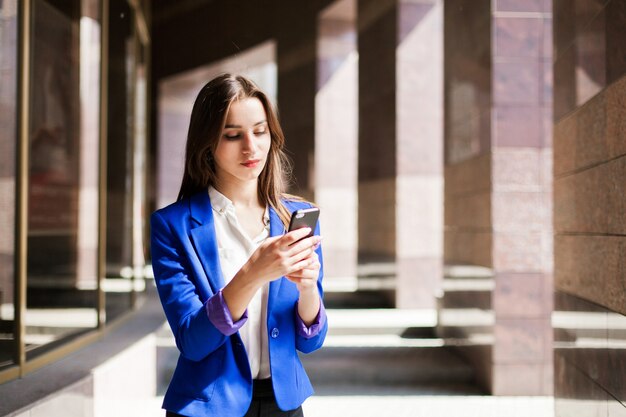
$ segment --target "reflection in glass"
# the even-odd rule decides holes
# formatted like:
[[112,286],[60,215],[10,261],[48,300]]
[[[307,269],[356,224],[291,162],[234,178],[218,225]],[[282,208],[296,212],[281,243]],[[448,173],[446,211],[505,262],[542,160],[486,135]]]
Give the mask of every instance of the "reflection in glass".
[[586,300],[558,291],[555,294],[555,310],[553,314],[555,361],[555,403],[557,415],[604,415],[616,398],[623,398],[626,391],[626,384],[623,377],[626,373],[626,316],[610,310]]
[[134,272],[132,263],[133,167],[133,139],[135,116],[133,112],[136,64],[136,45],[133,39],[133,12],[126,0],[110,0],[110,14],[109,58],[108,95],[107,178],[107,203],[106,222],[107,226],[106,277],[103,288],[106,293],[106,321],[110,322],[129,310],[132,305],[132,288]]
[[29,188],[26,337],[26,347],[28,354],[35,348],[93,328],[97,325],[97,257],[98,147],[100,34],[97,0],[50,1],[35,0],[33,6],[33,47],[31,77],[30,171]]
[[0,298],[0,369],[13,363],[15,350],[14,323],[14,231],[15,207],[16,107],[17,64],[17,0],[5,0],[0,2],[0,231]]

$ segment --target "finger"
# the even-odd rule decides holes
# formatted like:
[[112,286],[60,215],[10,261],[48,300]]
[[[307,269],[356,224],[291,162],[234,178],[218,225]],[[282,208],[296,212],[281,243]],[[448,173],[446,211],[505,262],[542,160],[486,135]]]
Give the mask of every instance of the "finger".
[[304,269],[311,264],[309,260],[305,258],[305,259],[292,264],[292,266],[286,275],[291,275],[291,274]]
[[321,242],[322,236],[315,235],[308,238],[303,239],[297,243],[291,245],[291,246],[287,252],[288,256],[293,256],[297,254],[305,251],[308,249],[316,250],[315,246]]
[[307,227],[305,227],[289,232],[283,236],[281,240],[284,241],[285,244],[290,245],[307,236],[312,233],[311,232],[311,228]]

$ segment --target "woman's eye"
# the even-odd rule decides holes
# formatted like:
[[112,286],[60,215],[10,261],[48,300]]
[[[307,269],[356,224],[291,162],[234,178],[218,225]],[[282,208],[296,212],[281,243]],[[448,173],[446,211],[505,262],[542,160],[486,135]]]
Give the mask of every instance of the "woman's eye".
[[262,130],[256,131],[254,132],[256,136],[257,135],[262,135],[268,132],[266,131],[268,130],[264,129]]
[[234,140],[239,138],[241,136],[238,134],[225,134],[224,137],[229,140]]

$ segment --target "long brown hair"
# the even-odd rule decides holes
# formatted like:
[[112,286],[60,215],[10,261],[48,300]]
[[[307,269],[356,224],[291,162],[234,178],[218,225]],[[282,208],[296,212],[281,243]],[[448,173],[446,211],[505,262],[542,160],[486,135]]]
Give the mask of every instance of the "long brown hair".
[[258,98],[263,105],[266,115],[271,138],[270,148],[265,166],[259,176],[258,189],[258,197],[261,204],[269,205],[275,209],[283,224],[287,226],[290,214],[286,207],[281,203],[281,198],[299,199],[286,193],[287,179],[291,173],[291,166],[284,150],[285,138],[276,111],[265,94],[254,82],[243,76],[225,73],[208,82],[200,91],[195,101],[191,115],[187,139],[185,157],[185,169],[177,200],[181,200],[201,191],[205,192],[209,186],[215,186],[217,178],[213,155],[217,147],[230,105],[233,101],[248,98]]

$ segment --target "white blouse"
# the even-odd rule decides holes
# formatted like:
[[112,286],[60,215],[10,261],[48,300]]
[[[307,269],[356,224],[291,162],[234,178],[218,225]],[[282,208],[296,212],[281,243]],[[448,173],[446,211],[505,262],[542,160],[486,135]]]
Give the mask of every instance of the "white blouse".
[[[231,201],[213,187],[209,187],[208,191],[214,213],[214,222],[222,273],[226,284],[230,282],[234,276],[247,261],[260,244],[269,236],[269,213],[266,207],[263,221],[265,226],[261,233],[252,239],[244,231],[237,219],[235,207]],[[271,376],[270,372],[267,327],[267,305],[269,284],[265,284],[254,296],[247,307],[248,319],[239,330],[247,353],[253,379],[265,379]]]

